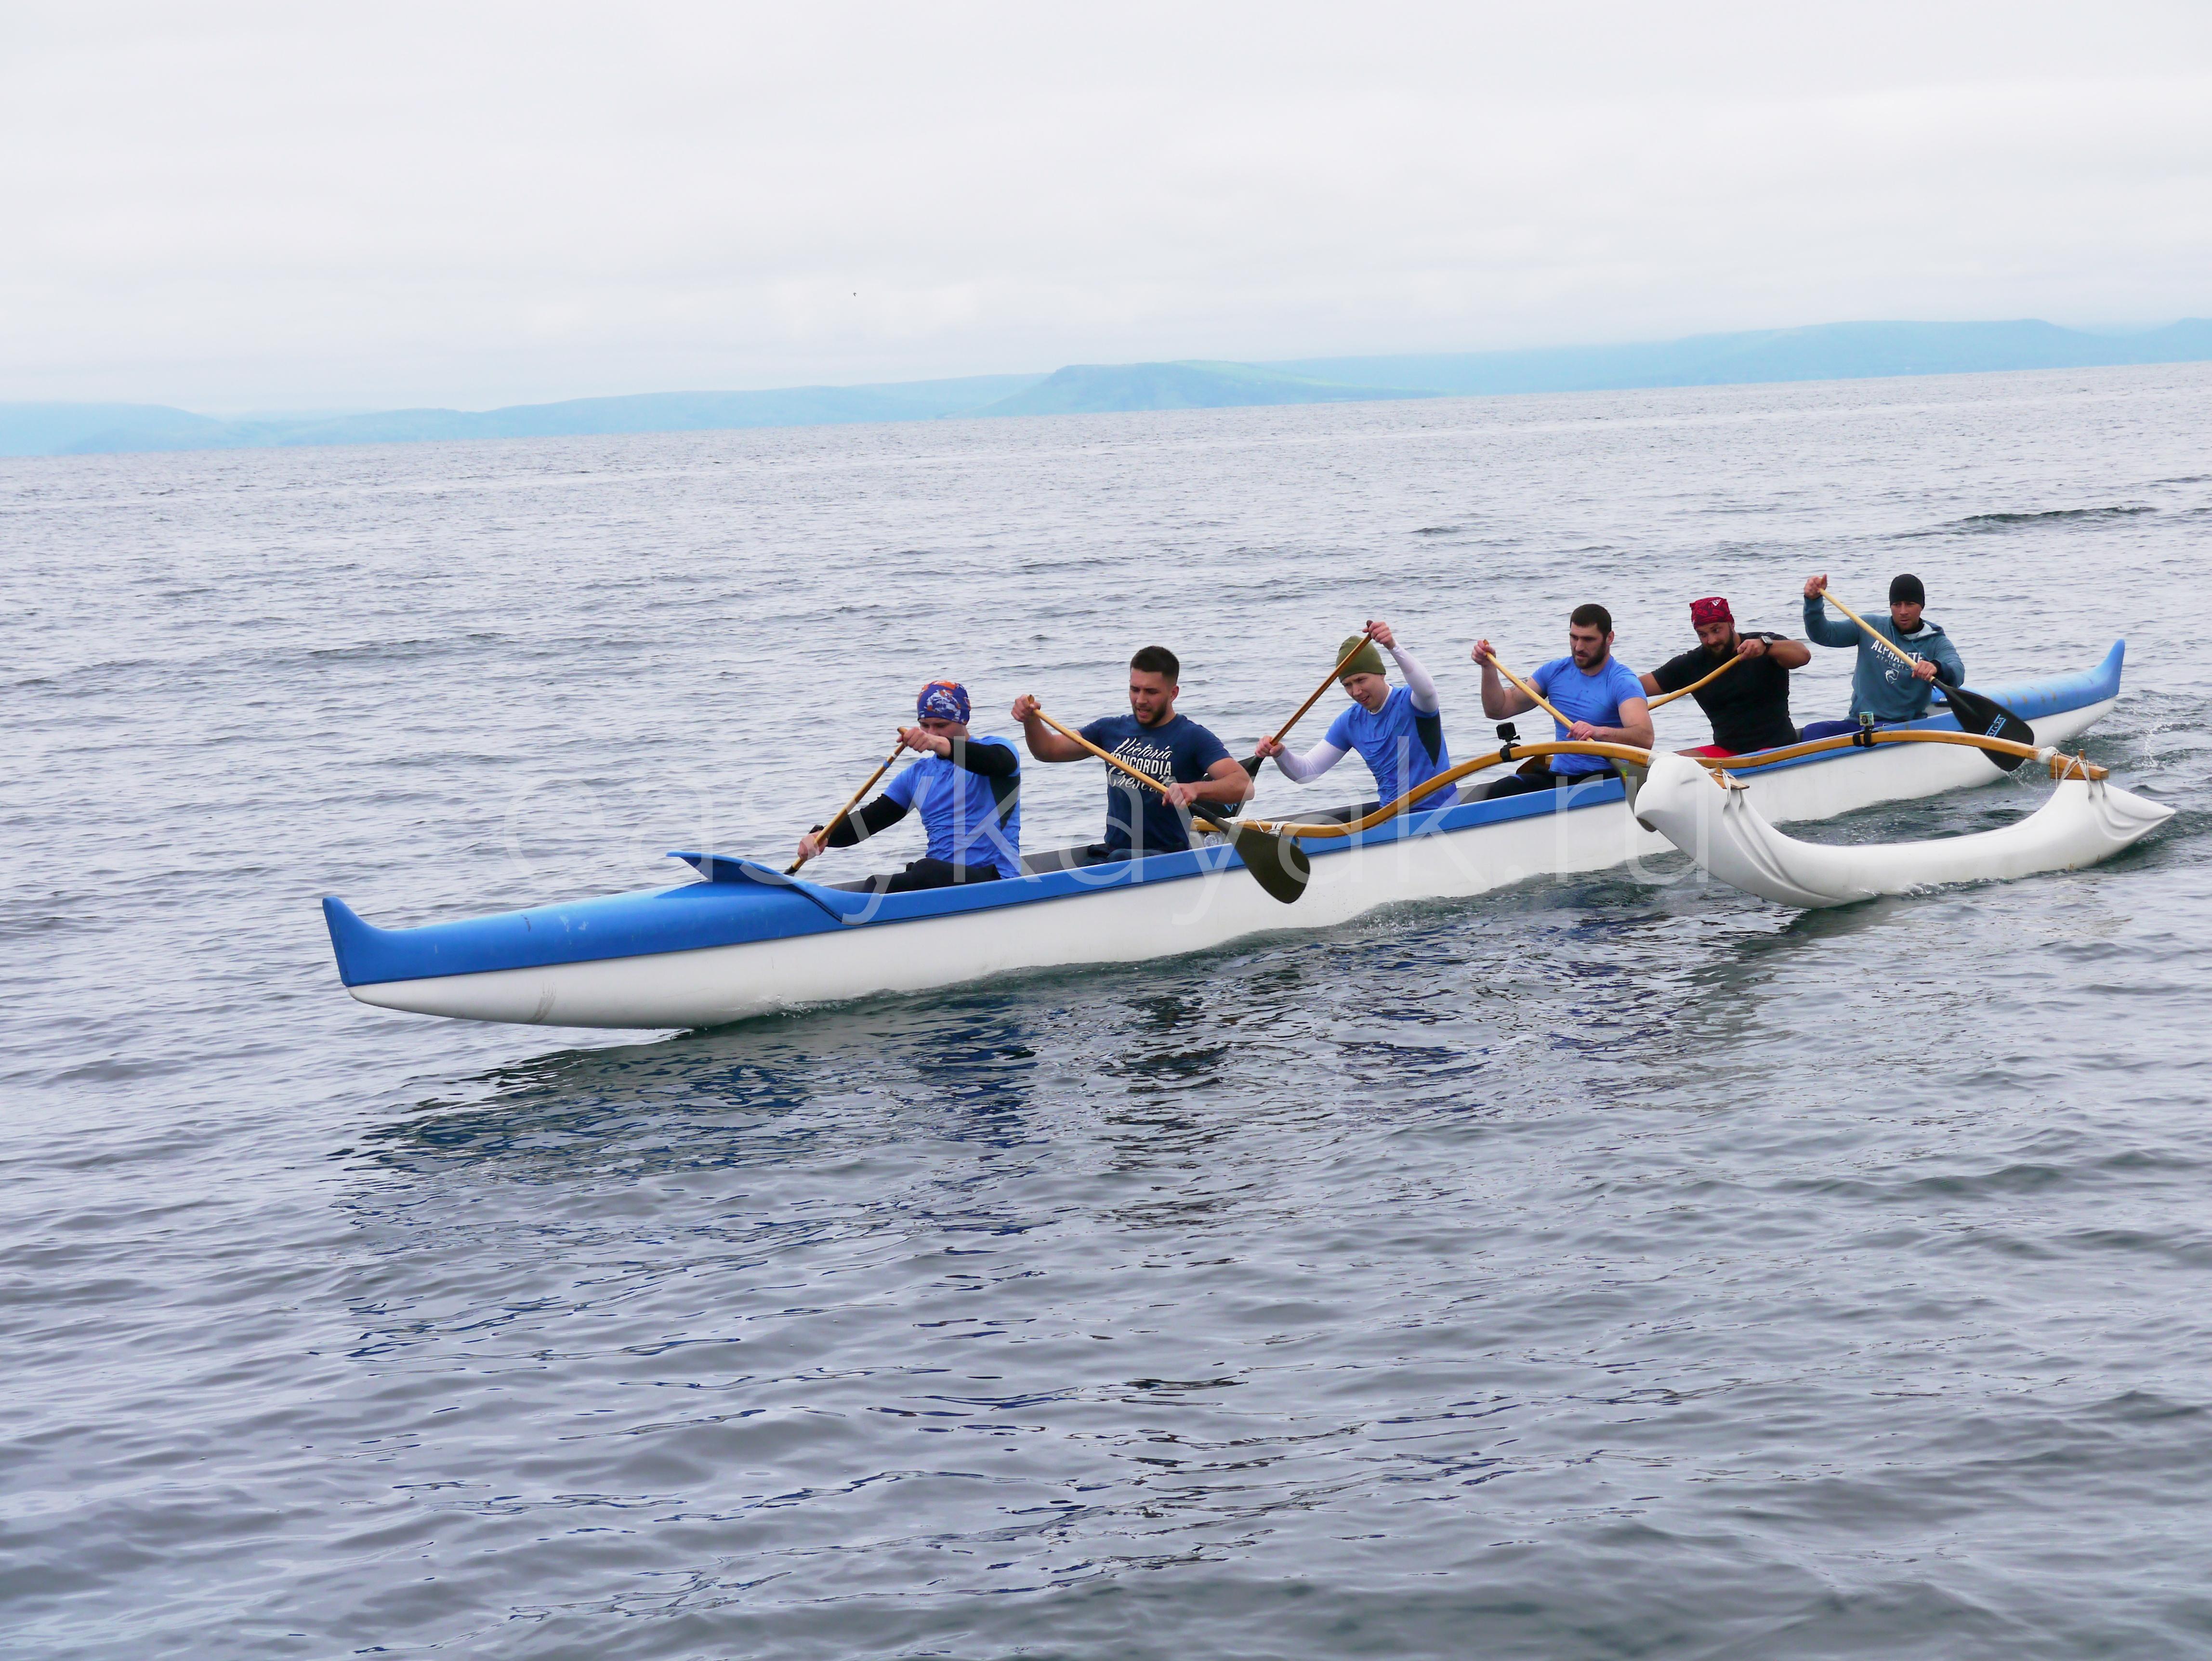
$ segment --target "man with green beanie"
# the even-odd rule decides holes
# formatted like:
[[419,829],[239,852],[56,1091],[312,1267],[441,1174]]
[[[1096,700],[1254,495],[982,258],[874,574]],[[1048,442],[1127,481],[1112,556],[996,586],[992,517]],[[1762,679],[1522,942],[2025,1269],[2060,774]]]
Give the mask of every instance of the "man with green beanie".
[[[1273,757],[1279,771],[1301,784],[1324,775],[1349,751],[1357,750],[1373,776],[1380,803],[1389,803],[1451,765],[1441,727],[1440,700],[1429,674],[1397,642],[1388,622],[1377,620],[1365,625],[1369,640],[1342,669],[1340,679],[1352,706],[1340,713],[1319,744],[1302,756],[1292,755],[1272,737],[1259,741],[1258,754]],[[1395,660],[1406,684],[1392,689],[1379,646]],[[1441,789],[1414,805],[1415,809],[1443,806],[1453,799],[1451,791]],[[1356,635],[1340,642],[1335,655],[1340,662],[1361,642]]]
[[1962,684],[1966,675],[1960,654],[1942,628],[1923,618],[1925,593],[1921,580],[1910,573],[1897,575],[1891,585],[1889,618],[1869,622],[1912,662],[1903,661],[1847,618],[1829,618],[1824,599],[1828,581],[1825,574],[1808,577],[1804,586],[1804,622],[1808,639],[1824,647],[1857,648],[1849,720],[1810,723],[1801,734],[1808,739],[1854,730],[1863,715],[1879,723],[1912,721],[1928,715],[1932,684],[1938,674],[1953,685]]

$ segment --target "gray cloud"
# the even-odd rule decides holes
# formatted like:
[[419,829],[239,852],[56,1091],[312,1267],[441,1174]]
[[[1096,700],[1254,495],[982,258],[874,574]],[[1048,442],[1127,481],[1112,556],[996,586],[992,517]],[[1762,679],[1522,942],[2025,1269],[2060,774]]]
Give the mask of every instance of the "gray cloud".
[[11,8],[0,28],[1,398],[138,398],[209,407],[498,402],[679,386],[736,387],[1049,368],[1070,361],[1492,348],[1878,316],[2149,322],[2212,307],[2212,11],[2196,4],[1875,3],[1807,18],[1773,5],[871,7]]

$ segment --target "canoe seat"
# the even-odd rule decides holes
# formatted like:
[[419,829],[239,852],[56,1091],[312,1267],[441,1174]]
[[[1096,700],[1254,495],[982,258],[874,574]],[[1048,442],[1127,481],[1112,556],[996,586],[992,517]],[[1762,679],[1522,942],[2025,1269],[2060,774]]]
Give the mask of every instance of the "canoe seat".
[[1023,855],[1021,862],[1024,873],[1030,874],[1079,868],[1085,864],[1088,845],[1079,845]]

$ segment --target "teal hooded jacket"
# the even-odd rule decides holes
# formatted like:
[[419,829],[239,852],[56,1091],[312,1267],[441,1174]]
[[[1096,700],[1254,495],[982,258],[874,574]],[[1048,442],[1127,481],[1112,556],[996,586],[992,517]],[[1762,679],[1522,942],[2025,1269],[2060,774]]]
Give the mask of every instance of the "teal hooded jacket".
[[[1848,618],[1829,618],[1823,599],[1816,596],[1804,601],[1803,622],[1808,639],[1820,645],[1838,648],[1856,646],[1858,655],[1853,679],[1850,718],[1869,715],[1881,722],[1917,721],[1929,713],[1932,683],[1915,678],[1909,666],[1877,643]],[[1954,685],[1964,684],[1965,672],[1962,660],[1942,629],[1923,618],[1918,630],[1910,636],[1899,636],[1887,614],[1867,619],[1871,626],[1912,658],[1933,660],[1942,679]]]

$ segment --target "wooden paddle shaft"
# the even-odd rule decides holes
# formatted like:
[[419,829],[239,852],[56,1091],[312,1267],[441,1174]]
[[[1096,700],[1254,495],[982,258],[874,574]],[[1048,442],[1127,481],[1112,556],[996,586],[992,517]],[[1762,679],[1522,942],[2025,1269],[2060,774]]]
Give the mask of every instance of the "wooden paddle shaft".
[[1564,727],[1571,727],[1573,721],[1557,709],[1543,695],[1510,668],[1493,652],[1488,660],[1510,682]]
[[[1130,777],[1166,796],[1170,788],[1146,774],[1132,767],[1056,721],[1039,707],[1036,712],[1038,717],[1062,736]],[[1212,821],[1194,816],[1194,821],[1209,830],[1225,832],[1225,828]]]
[[2054,769],[2063,764],[2087,768],[2092,778],[2105,776],[2106,770],[2075,757],[2066,757],[2044,747],[1970,733],[1910,729],[1879,729],[1869,734],[1844,733],[1728,758],[1711,757],[1686,752],[1685,757],[1712,770],[1751,771],[1815,754],[1870,744],[1879,745],[1902,743],[1931,743],[1962,745],[2032,760],[2049,757]]
[[[876,783],[906,747],[902,736],[882,764],[824,826],[823,831],[825,840],[849,815],[854,808]],[[796,873],[807,861],[801,857],[787,867],[784,873],[788,876]]]
[[1870,636],[1900,660],[1916,666],[1922,660],[1915,659],[1882,634],[1825,588],[1821,591],[1823,599],[1834,605]]
[[1647,708],[1655,709],[1675,700],[1693,693],[1717,679],[1744,660],[1740,649],[1719,666],[1690,684],[1649,700]]
[[[1358,833],[1411,810],[1417,800],[1437,792],[1476,772],[1509,761],[1555,755],[1582,755],[1600,757],[1635,768],[1647,767],[1651,753],[1641,748],[1601,741],[1563,740],[1512,745],[1458,764],[1425,781],[1392,801],[1355,820],[1314,824],[1249,819],[1241,822],[1246,829],[1278,836],[1317,838],[1341,837]],[[1588,776],[1593,783],[1613,775],[1595,772]]]
[[[1392,802],[1354,821],[1322,824],[1244,820],[1245,827],[1274,835],[1313,838],[1338,837],[1356,834],[1411,810],[1415,801],[1478,771],[1522,757],[1577,754],[1602,757],[1632,767],[1649,766],[1651,751],[1604,741],[1562,741],[1511,745],[1510,757],[1501,749],[1460,764],[1425,781]],[[1948,744],[2034,758],[2047,757],[2053,778],[2081,777],[2098,782],[2108,776],[2108,770],[2081,757],[2000,739],[1954,732],[1887,729],[1872,734],[1874,744],[1921,743]],[[1725,775],[1729,769],[1749,771],[1804,757],[1856,746],[1860,741],[1856,734],[1841,734],[1740,757],[1720,758],[1689,753],[1685,757],[1715,773]]]
[[1340,660],[1331,672],[1273,735],[1273,741],[1279,744],[1330,687],[1342,678],[1346,668],[1372,642],[1372,634],[1364,630],[1358,644]]
[[[1296,843],[1269,836],[1242,824],[1233,826],[1194,814],[1191,821],[1200,828],[1229,837],[1242,864],[1269,897],[1285,904],[1293,903],[1303,892],[1310,875],[1310,864]],[[1170,788],[1125,764],[1036,708],[1036,715],[1064,737],[1118,770],[1166,795]]]

